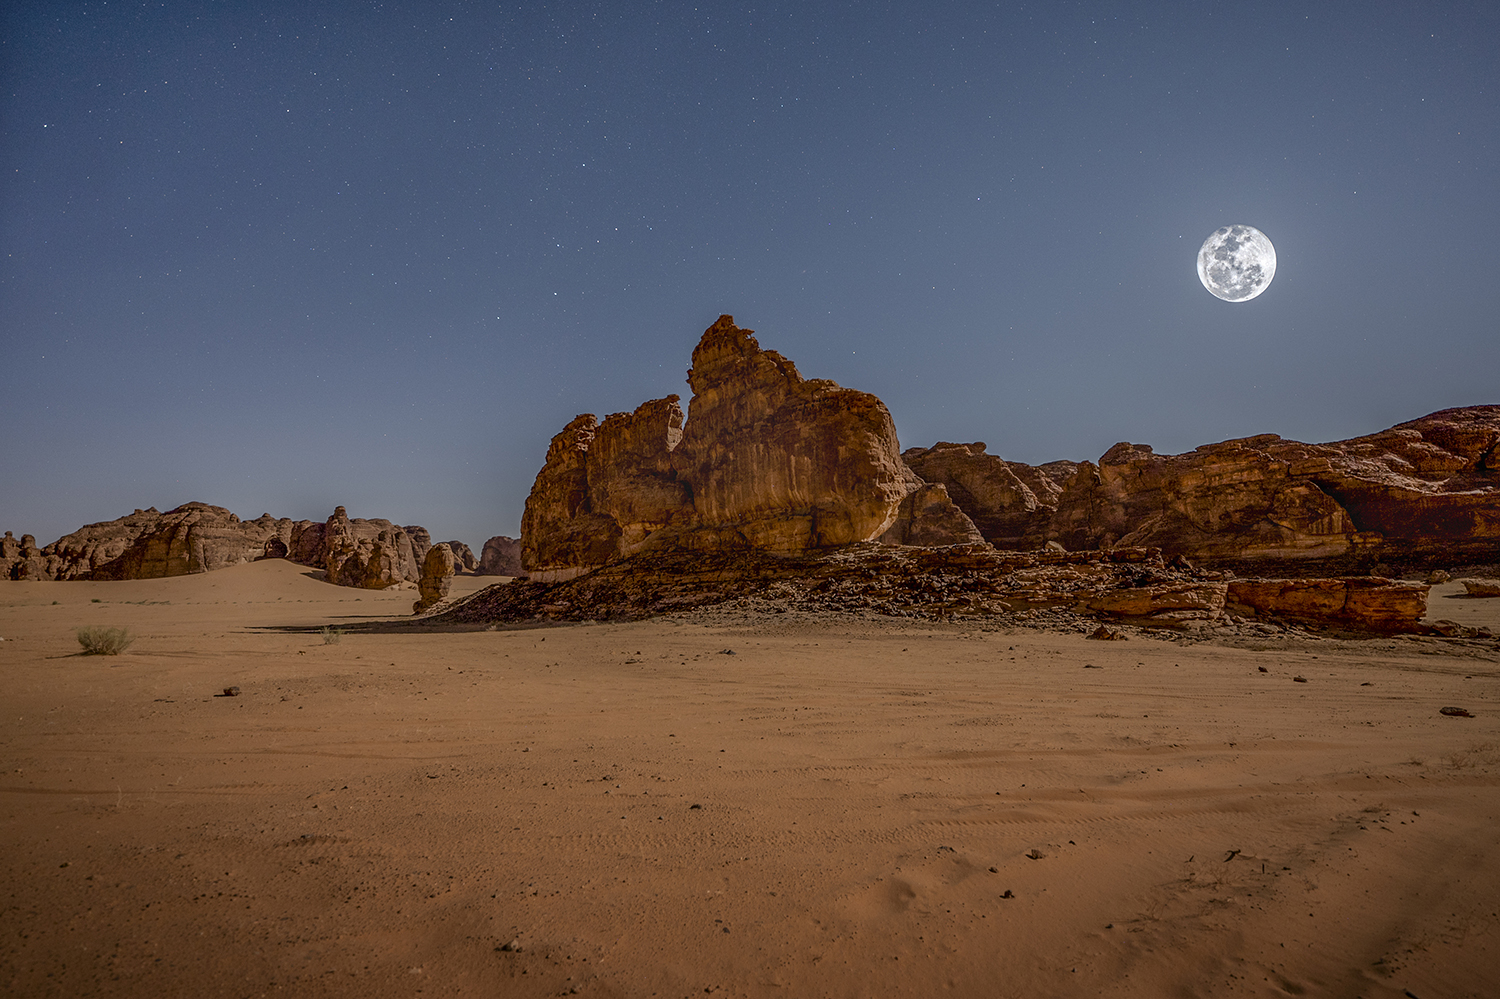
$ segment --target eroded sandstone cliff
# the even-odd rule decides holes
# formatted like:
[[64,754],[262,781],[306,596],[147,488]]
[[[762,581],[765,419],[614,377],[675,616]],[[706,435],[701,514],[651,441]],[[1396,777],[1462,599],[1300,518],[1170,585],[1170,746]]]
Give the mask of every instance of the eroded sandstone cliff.
[[824,380],[803,378],[789,359],[760,347],[751,331],[737,328],[731,316],[723,316],[705,332],[693,353],[688,382],[693,391],[686,418],[673,395],[599,421],[591,414],[579,415],[554,438],[526,505],[522,526],[522,558],[524,569],[539,581],[565,579],[654,545],[701,551],[749,549],[786,554],[880,538],[900,543],[946,544],[979,540],[978,532],[940,485],[929,489],[902,461],[891,415],[877,397]]
[[1147,445],[1118,443],[1095,462],[1056,462],[1034,467],[984,454],[984,444],[943,444],[906,451],[905,459],[922,478],[943,484],[988,540],[1002,548],[1030,549],[1055,540],[1071,551],[1141,545],[1220,564],[1276,566],[1287,572],[1302,563],[1362,572],[1380,565],[1411,566],[1494,562],[1500,554],[1500,406],[1475,406],[1441,411],[1368,436],[1325,444],[1305,444],[1269,434],[1205,445],[1183,455],[1158,455]]
[[39,550],[29,534],[18,543],[9,534],[0,548],[0,563],[6,579],[115,580],[156,578],[205,572],[266,557],[285,557],[302,564],[329,570],[327,579],[345,585],[381,588],[405,581],[420,580],[422,561],[431,545],[427,530],[416,526],[400,528],[385,520],[349,519],[341,506],[326,522],[298,521],[266,515],[245,522],[227,509],[195,501],[163,513],[151,507],[111,521],[90,524]]

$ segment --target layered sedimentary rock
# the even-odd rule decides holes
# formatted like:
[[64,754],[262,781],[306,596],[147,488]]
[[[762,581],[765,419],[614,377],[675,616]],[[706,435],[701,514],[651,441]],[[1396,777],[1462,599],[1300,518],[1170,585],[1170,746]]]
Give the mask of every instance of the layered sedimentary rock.
[[[426,530],[419,527],[399,528],[384,520],[350,520],[340,506],[326,523],[273,518],[268,514],[245,522],[224,508],[193,501],[162,514],[154,508],[139,510],[116,520],[88,525],[39,550],[28,534],[17,544],[12,537],[0,550],[16,554],[0,555],[6,578],[119,580],[168,577],[203,572],[269,557],[286,557],[302,564],[330,569],[329,580],[355,586],[391,585],[391,581],[416,581],[430,542]],[[373,574],[369,567],[382,531],[389,535],[381,545]]]
[[1291,620],[1343,624],[1363,630],[1396,632],[1417,630],[1426,612],[1429,585],[1397,581],[1376,577],[1347,577],[1322,579],[1235,579],[1226,584],[1227,606],[1234,611]]
[[1147,445],[1119,443],[1095,462],[1027,466],[985,454],[983,444],[941,444],[905,452],[906,461],[925,480],[946,484],[951,497],[990,541],[1003,548],[1029,549],[1053,539],[1072,551],[1138,545],[1157,546],[1167,552],[1221,563],[1330,564],[1365,570],[1381,562],[1417,565],[1495,560],[1500,543],[1500,405],[1444,410],[1369,436],[1327,444],[1304,444],[1269,434],[1205,445],[1186,455],[1158,455]]
[[521,544],[519,540],[505,536],[496,536],[487,540],[483,546],[476,574],[481,575],[519,576],[523,574],[521,559]]
[[525,506],[522,519],[522,563],[527,570],[549,578],[564,578],[582,571],[584,567],[602,565],[618,555],[621,530],[611,517],[593,511],[587,476],[587,454],[599,425],[594,414],[581,414],[550,441],[544,468],[539,472]]
[[985,443],[958,444],[941,442],[929,448],[910,448],[901,455],[910,468],[926,482],[942,484],[955,504],[971,519],[983,537],[998,547],[1019,550],[1038,548],[1047,540],[1046,532],[1064,483],[1076,472],[1077,462],[1060,461],[1034,467],[987,454]]
[[447,543],[441,543],[431,547],[424,560],[422,575],[418,582],[420,597],[414,604],[413,613],[421,613],[436,605],[448,595],[455,570],[456,562],[455,556]]
[[907,503],[925,484],[901,460],[891,415],[877,397],[823,380],[803,378],[791,361],[774,351],[762,350],[753,335],[723,315],[703,336],[693,353],[688,382],[693,391],[685,421],[676,395],[645,403],[633,412],[610,415],[601,424],[589,413],[575,418],[553,439],[526,506],[522,527],[522,564],[536,580],[563,579],[631,554],[651,544],[695,550],[752,549],[785,554],[885,537],[900,544],[918,536],[927,544],[978,540],[977,532],[942,489],[931,489]]
[[694,529],[741,538],[750,547],[770,551],[793,552],[878,538],[892,525],[902,501],[922,483],[900,458],[894,424],[884,404],[872,394],[842,388],[828,379],[803,379],[793,363],[775,351],[762,350],[749,331],[739,330],[726,315],[706,331],[693,353],[688,381],[694,392],[674,465],[691,488]]

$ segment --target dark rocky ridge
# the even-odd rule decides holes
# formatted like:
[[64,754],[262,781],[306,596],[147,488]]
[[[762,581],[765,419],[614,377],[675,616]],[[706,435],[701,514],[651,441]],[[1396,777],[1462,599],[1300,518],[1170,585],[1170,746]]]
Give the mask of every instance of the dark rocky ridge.
[[1428,586],[1373,577],[1283,581],[1245,580],[1164,560],[1159,549],[1131,548],[1100,552],[1001,552],[984,543],[927,548],[868,543],[783,555],[751,550],[696,551],[648,549],[562,582],[515,581],[489,587],[428,620],[439,625],[629,620],[741,600],[779,601],[783,609],[868,613],[918,619],[972,618],[1024,624],[1041,613],[1192,631],[1243,616],[1359,632],[1423,632]]

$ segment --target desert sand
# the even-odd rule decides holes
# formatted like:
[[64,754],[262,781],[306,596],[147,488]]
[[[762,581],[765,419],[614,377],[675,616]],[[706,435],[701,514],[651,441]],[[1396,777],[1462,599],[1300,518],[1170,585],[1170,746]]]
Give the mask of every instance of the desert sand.
[[[144,581],[0,583],[0,991],[13,996],[931,996],[1500,996],[1500,644],[1435,638],[1339,640],[1280,635],[1219,645],[1143,634],[1112,643],[982,621],[955,624],[745,613],[730,607],[636,623],[458,632],[377,627],[407,618],[415,592],[333,588],[303,566],[274,560],[193,576]],[[1500,600],[1466,599],[1455,582],[1433,589],[1432,616],[1500,628]],[[123,656],[81,656],[73,631],[83,625],[126,626],[138,637]],[[455,596],[494,581],[460,575]]]

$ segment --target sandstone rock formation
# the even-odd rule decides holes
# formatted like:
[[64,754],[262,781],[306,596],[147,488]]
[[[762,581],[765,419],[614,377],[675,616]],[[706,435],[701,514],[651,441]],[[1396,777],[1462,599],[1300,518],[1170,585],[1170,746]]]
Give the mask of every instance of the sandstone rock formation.
[[156,578],[202,572],[251,561],[263,554],[268,540],[289,540],[294,523],[265,515],[252,521],[242,521],[227,509],[193,501],[161,514],[154,508],[138,511],[114,521],[91,524],[43,548],[47,578],[110,580]]
[[413,608],[414,613],[420,613],[436,605],[448,595],[455,570],[456,561],[453,553],[446,542],[431,546],[424,560],[423,571],[418,583],[420,595]]
[[469,547],[462,542],[451,540],[443,543],[449,548],[454,560],[455,571],[463,571],[474,572],[478,567],[478,561]]
[[380,589],[406,581],[414,583],[420,579],[422,564],[430,544],[428,533],[420,527],[401,528],[384,519],[350,519],[344,507],[339,505],[324,524],[307,523],[294,538],[292,547],[304,564],[323,565],[328,581],[347,586]]
[[747,547],[789,553],[879,538],[892,525],[902,501],[921,484],[900,458],[893,420],[880,399],[822,379],[804,380],[792,362],[778,353],[761,349],[754,337],[724,316],[707,330],[694,351],[688,381],[694,392],[673,465],[691,489],[693,528],[710,533],[717,548],[724,534],[738,537]]
[[943,484],[959,509],[968,515],[983,537],[998,547],[1010,550],[1026,550],[1042,547],[1065,482],[1077,472],[1077,463],[1063,460],[1035,467],[985,454],[985,443],[957,444],[941,442],[929,448],[910,448],[901,455],[910,468],[927,482]]
[[[334,569],[327,578],[357,587],[387,579],[416,581],[430,541],[421,527],[398,528],[384,520],[349,520],[341,506],[326,523],[273,518],[268,514],[246,522],[224,508],[193,501],[162,514],[153,507],[110,521],[88,525],[39,550],[28,534],[18,544],[11,537],[0,552],[16,552],[0,556],[6,578],[113,580],[155,578],[203,572],[267,557],[287,557],[301,564]],[[373,578],[368,567],[381,531],[389,533]]]
[[483,547],[476,573],[482,575],[519,576],[524,574],[521,562],[521,544],[519,540],[504,536],[496,536],[487,540]]
[[1310,621],[1344,624],[1364,630],[1388,632],[1416,631],[1426,612],[1429,585],[1403,582],[1376,577],[1348,577],[1328,579],[1234,579],[1227,584],[1227,605],[1231,610],[1297,621]]
[[27,580],[51,579],[49,561],[43,552],[37,548],[34,536],[26,534],[17,542],[11,532],[7,531],[4,538],[0,543],[0,579]]
[[941,490],[928,489],[902,513],[903,503],[925,485],[900,458],[892,417],[878,398],[823,380],[806,380],[782,354],[761,349],[751,332],[735,327],[732,317],[723,316],[705,332],[694,352],[688,380],[693,392],[685,422],[676,395],[647,402],[631,413],[613,414],[600,424],[590,413],[577,417],[554,438],[526,505],[522,526],[522,563],[535,580],[561,580],[643,549],[647,543],[707,551],[736,548],[789,553],[886,537],[899,543],[918,536],[927,544],[976,540],[974,527]]
[[945,486],[940,483],[924,483],[905,497],[898,508],[895,521],[878,539],[887,544],[922,546],[938,546],[956,544],[981,543],[985,540],[976,526],[952,501]]
[[[362,587],[369,589],[383,589],[402,582],[404,578],[397,549],[396,539],[391,532],[382,530],[371,546],[369,557],[365,562],[365,569]],[[403,534],[397,530],[396,535]]]
[[1218,564],[1291,570],[1297,564],[1366,572],[1382,563],[1421,568],[1440,562],[1493,562],[1500,549],[1500,405],[1444,410],[1369,436],[1327,444],[1304,444],[1269,434],[1205,445],[1183,455],[1156,455],[1149,446],[1120,443],[1094,463],[1052,463],[1034,468],[985,454],[983,444],[942,444],[905,452],[905,459],[924,480],[941,483],[988,540],[1003,548],[1030,549],[1054,539],[1071,551],[1143,545]]

